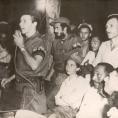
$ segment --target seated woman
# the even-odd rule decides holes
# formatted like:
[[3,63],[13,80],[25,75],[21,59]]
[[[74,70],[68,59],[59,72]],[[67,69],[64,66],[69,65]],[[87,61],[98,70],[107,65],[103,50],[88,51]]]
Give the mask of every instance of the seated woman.
[[92,64],[96,56],[99,49],[101,43],[100,38],[98,35],[94,35],[92,38],[90,43],[91,51],[88,52],[81,64],[82,65],[84,65],[86,63]]
[[81,103],[81,101],[83,97],[89,86],[89,81],[88,81],[84,78],[82,76],[78,76],[77,71],[78,73],[79,69],[80,65],[79,65],[77,60],[73,58],[70,58],[67,62],[66,69],[66,73],[67,71],[68,76],[64,82],[62,84],[59,91],[55,97],[55,102],[57,106],[55,107],[53,111],[54,113],[48,117],[51,118],[57,117],[60,118],[71,118],[75,117],[77,109],[79,109],[79,107]]

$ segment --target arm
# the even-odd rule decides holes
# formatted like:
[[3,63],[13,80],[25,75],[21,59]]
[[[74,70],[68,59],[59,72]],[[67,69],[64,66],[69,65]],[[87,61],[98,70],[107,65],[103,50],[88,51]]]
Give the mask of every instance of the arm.
[[7,78],[3,78],[3,80],[1,81],[1,85],[4,89],[6,85],[6,84],[10,82],[14,79],[15,79],[15,75],[10,76],[12,77]]
[[15,46],[18,46],[24,56],[25,59],[27,64],[33,69],[31,70],[36,70],[39,65],[43,59],[44,58],[40,55],[37,55],[31,56],[25,48],[24,41],[23,37],[20,31],[16,31],[14,35],[13,34],[15,44],[17,45]]
[[33,57],[29,54],[25,48],[20,48],[22,52],[27,63],[32,69],[32,70],[36,70],[39,65],[43,59],[44,58],[40,55],[36,55]]

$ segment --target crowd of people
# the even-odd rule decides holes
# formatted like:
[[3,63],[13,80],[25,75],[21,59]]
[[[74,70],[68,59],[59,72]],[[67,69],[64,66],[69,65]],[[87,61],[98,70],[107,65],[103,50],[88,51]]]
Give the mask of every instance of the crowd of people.
[[[34,14],[30,13],[25,13],[21,15],[18,30],[15,30],[12,35],[14,46],[17,48],[12,48],[14,53],[15,54],[11,54],[4,40],[10,41],[6,32],[0,32],[0,74],[1,85],[0,104],[0,111],[7,111],[1,115],[5,118],[11,115],[16,118],[83,118],[118,118],[118,55],[118,14],[111,14],[107,17],[107,21],[105,26],[107,35],[109,40],[103,42],[100,33],[95,33],[93,26],[85,21],[83,22],[73,29],[69,19],[65,17],[61,17],[54,19],[49,20],[49,27],[47,27],[49,31],[45,34],[40,34],[37,27],[40,20]],[[1,24],[8,25],[5,21]],[[10,112],[11,109],[14,112]],[[14,63],[11,62],[14,60]],[[9,85],[12,83],[12,86]]]

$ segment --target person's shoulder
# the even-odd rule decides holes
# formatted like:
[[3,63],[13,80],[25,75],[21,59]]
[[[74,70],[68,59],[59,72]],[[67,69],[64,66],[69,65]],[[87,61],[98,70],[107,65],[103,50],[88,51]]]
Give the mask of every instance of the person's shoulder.
[[106,46],[110,44],[110,40],[102,42],[101,46],[102,44],[102,46]]
[[87,54],[87,55],[91,55],[95,54],[95,52],[90,50]]
[[108,48],[107,47],[111,46],[110,45],[110,41],[105,41],[103,42],[102,43],[100,47],[100,50],[106,51],[104,50]]

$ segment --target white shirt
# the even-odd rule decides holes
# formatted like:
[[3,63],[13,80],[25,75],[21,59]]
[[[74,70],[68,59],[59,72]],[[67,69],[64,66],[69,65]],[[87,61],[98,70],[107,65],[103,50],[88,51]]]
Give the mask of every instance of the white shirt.
[[95,52],[91,51],[89,51],[82,62],[81,65],[85,65],[84,64],[87,60],[89,64],[92,64],[95,58]]
[[83,99],[83,101],[80,107],[80,109],[76,116],[76,118],[102,118],[102,112],[105,104],[107,104],[107,99],[104,98],[100,95],[99,94],[97,91],[98,90],[92,87],[91,86],[85,95]]
[[98,63],[102,62],[105,62],[111,64],[114,68],[118,67],[118,46],[116,47],[112,50],[111,47],[111,41],[107,41],[102,43],[98,52],[98,54],[93,64],[95,67]]
[[[18,110],[16,113],[15,118],[46,118],[46,117],[35,112],[27,110]],[[10,116],[9,118],[11,118]],[[13,116],[13,118],[14,118],[14,117]]]
[[56,105],[65,106],[71,106],[73,109],[78,108],[79,108],[79,106],[81,103],[82,98],[85,93],[87,90],[89,85],[89,81],[84,78],[80,76],[75,75],[73,76],[69,76],[62,84],[59,91],[55,97],[55,99]]

